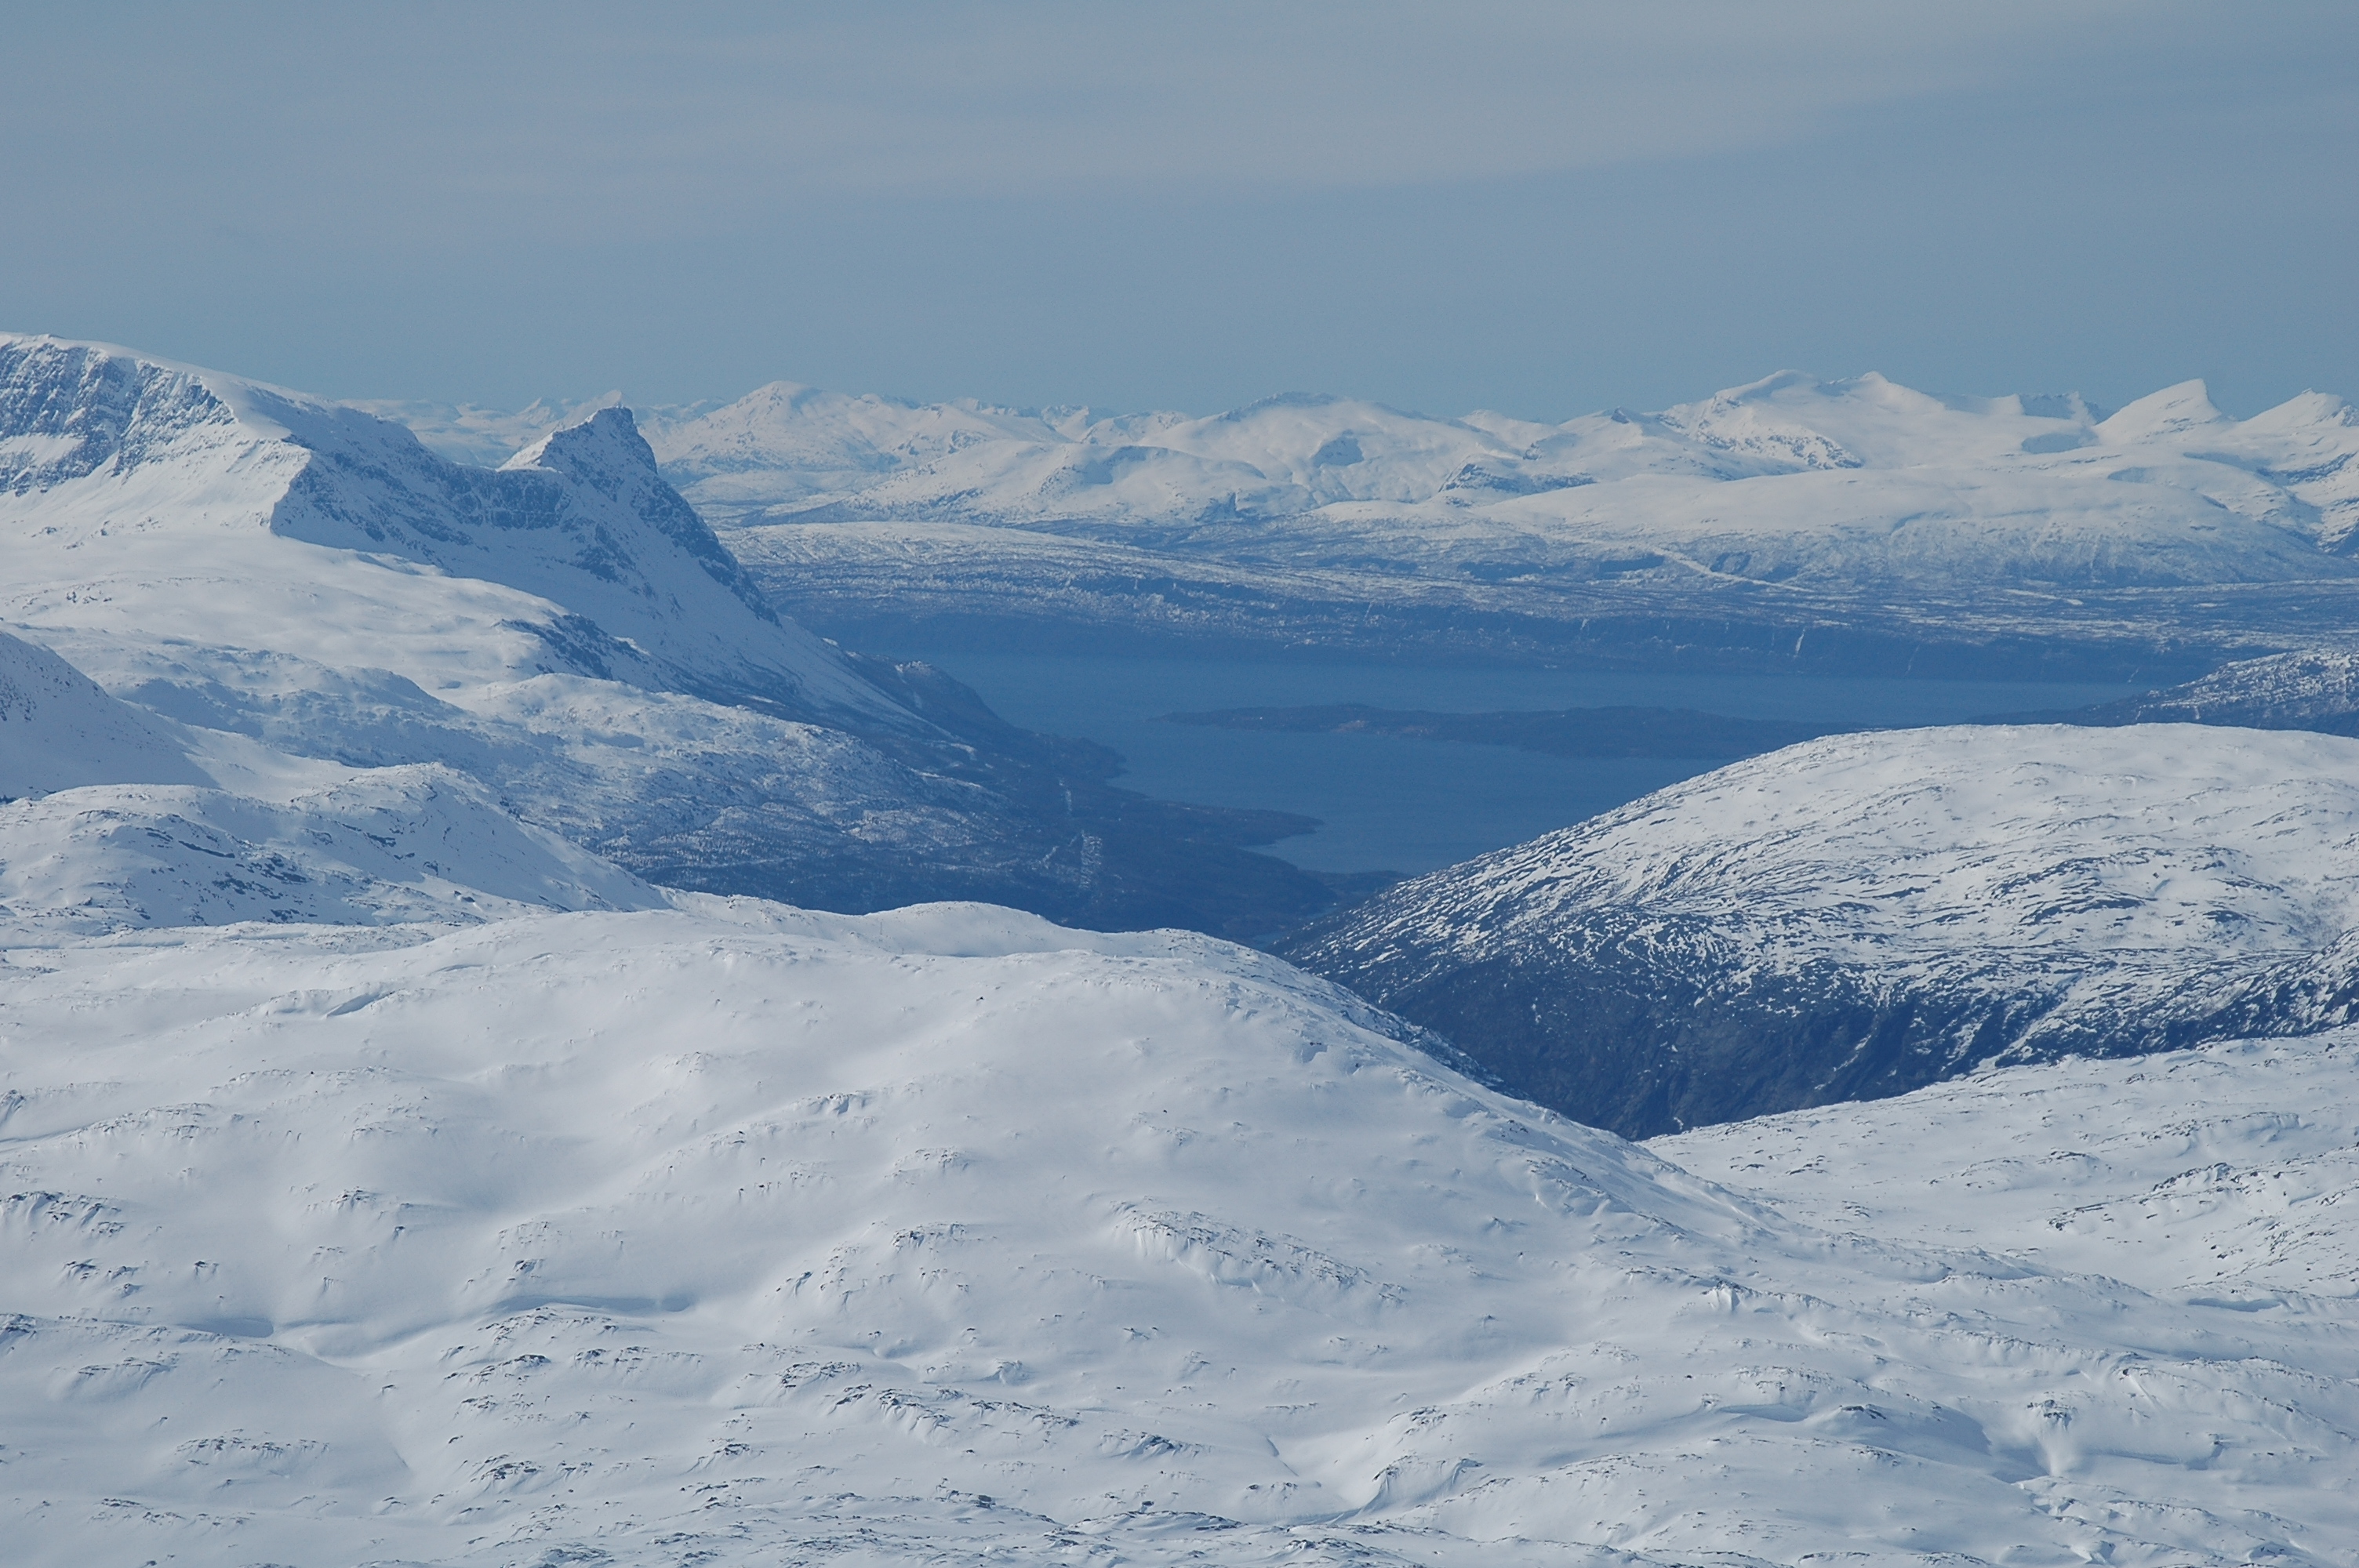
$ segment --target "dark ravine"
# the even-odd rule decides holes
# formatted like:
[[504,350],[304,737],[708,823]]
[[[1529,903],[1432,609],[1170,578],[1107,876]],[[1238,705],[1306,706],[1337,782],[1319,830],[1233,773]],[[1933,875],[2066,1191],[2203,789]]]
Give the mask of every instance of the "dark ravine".
[[1511,1092],[1634,1140],[1809,1107],[1904,1094],[1990,1063],[2130,1055],[2239,1037],[2306,1033],[2351,1021],[2359,1009],[2359,969],[2350,941],[2316,957],[2272,966],[2257,975],[2210,974],[2192,965],[2184,991],[2157,1005],[2103,1016],[2058,1016],[2060,988],[2031,986],[2001,993],[1978,986],[1890,988],[1872,974],[1832,962],[1772,977],[1745,974],[1702,925],[1681,929],[1604,912],[1550,951],[1513,948],[1441,968],[1350,941],[1348,911],[1279,943],[1278,953],[1455,1044]]

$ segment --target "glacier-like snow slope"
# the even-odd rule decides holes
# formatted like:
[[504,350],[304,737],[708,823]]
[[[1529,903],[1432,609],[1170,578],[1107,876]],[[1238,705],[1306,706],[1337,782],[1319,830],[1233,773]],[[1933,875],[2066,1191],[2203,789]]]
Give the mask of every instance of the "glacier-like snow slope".
[[607,406],[544,434],[494,471],[438,459],[403,427],[353,409],[100,345],[0,337],[0,613],[117,695],[180,723],[359,768],[439,762],[479,781],[504,807],[652,876],[864,908],[954,891],[1088,908],[1102,859],[1086,827],[1003,799],[978,752],[889,697],[838,651],[774,612],[731,555],[661,478],[627,411]]
[[[2310,1282],[2192,1281],[2158,1259],[2122,1281],[1985,1245],[1961,1184],[1935,1224],[1849,1236],[1701,1182],[1643,1150],[1478,1087],[1396,1039],[1397,1025],[1274,961],[1199,937],[1090,935],[975,905],[852,919],[694,899],[681,911],[527,916],[474,926],[236,927],[6,946],[0,1014],[0,1510],[15,1563],[677,1563],[690,1562],[2227,1563],[2359,1562],[2359,1426],[2347,1206],[2316,1205]],[[2352,1090],[2348,1046],[2242,1088],[2237,1106],[2319,1118]],[[2000,1148],[1991,1118],[1920,1117],[1911,1174],[1962,1182]],[[1872,1138],[1882,1106],[1827,1114],[1818,1138],[1839,1152]],[[2114,1115],[2137,1123],[2142,1082],[2121,1076]]]
[[213,781],[147,716],[114,698],[49,650],[0,632],[0,803],[92,784],[210,784]]
[[[2107,587],[2262,582],[2351,575],[2343,551],[2359,523],[2359,413],[2340,399],[2310,393],[2243,422],[2221,415],[2198,382],[2165,389],[2104,418],[2077,397],[1934,398],[1872,374],[1832,383],[1788,373],[1653,415],[1615,410],[1551,427],[1485,413],[1439,420],[1350,399],[1288,395],[1215,416],[1026,415],[972,405],[914,406],[780,384],[654,435],[666,470],[709,516],[734,523],[962,524],[1096,535],[1249,563],[1463,579],[1776,584],[1794,589]],[[857,553],[889,549],[889,529],[860,528],[797,545]]]
[[1454,1040],[1522,1093],[1632,1135],[1911,1088],[1985,1062],[2135,1050],[2238,1035],[2316,1031],[2351,1016],[2359,933],[2359,743],[2338,737],[2189,725],[1968,727],[1834,736],[1738,762],[1568,829],[1408,881],[1286,942],[1288,957]]

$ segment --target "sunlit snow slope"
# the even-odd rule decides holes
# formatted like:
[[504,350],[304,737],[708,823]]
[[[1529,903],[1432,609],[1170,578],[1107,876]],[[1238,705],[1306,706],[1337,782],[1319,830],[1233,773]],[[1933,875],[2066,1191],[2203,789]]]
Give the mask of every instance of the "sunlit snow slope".
[[[691,912],[534,916],[474,927],[186,931],[93,945],[11,947],[0,996],[1,1498],[14,1561],[527,1563],[1139,1561],[1442,1563],[1651,1560],[1796,1563],[1839,1552],[1890,1562],[2349,1562],[2358,1535],[2349,1295],[2119,1282],[1975,1249],[1829,1234],[1695,1181],[1641,1150],[1480,1089],[1382,1032],[1379,1019],[1274,962],[1195,937],[1092,937],[995,910],[943,905],[856,920],[710,903]],[[1919,1173],[1966,1166],[1989,1151],[1935,1127],[1913,1149]],[[2350,1237],[2331,1224],[2310,1245],[2348,1263]]]
[[[1743,1194],[1461,1076],[1442,1044],[1271,957],[1186,934],[1094,935],[982,904],[930,904],[858,919],[657,890],[537,828],[440,767],[356,768],[157,719],[126,752],[114,700],[26,647],[66,716],[47,761],[80,784],[0,805],[0,1528],[10,1563],[520,1564],[708,1563],[1806,1563],[1847,1552],[1886,1563],[2354,1563],[2359,1391],[2343,1121],[2358,1055],[2343,1038],[2206,1054],[2202,1070],[1973,1080],[1978,1095],[1821,1112],[1811,1139],[1871,1166],[1902,1128],[1908,1169],[1879,1210],[1839,1206],[1805,1161],[1721,1158]],[[2343,896],[2333,755],[2275,759],[2310,790],[2253,830],[2249,777],[2169,844],[2242,843],[2243,860],[2196,867],[2288,932]],[[2053,1203],[1964,1204],[1996,1162],[2017,1190],[2052,1165],[2089,1244],[2062,1248],[2036,1227]],[[212,784],[123,782],[175,752]],[[2129,922],[2219,903],[2199,888]]]
[[277,753],[246,739],[163,721],[110,696],[49,650],[0,633],[0,777],[16,785],[16,798],[0,800],[0,932],[15,937],[260,921],[358,923],[484,919],[535,909],[659,908],[664,895],[608,862],[511,816],[476,783],[436,763],[361,769]]
[[0,632],[0,802],[90,784],[195,784],[212,782],[147,716],[107,695],[90,679],[46,648]]

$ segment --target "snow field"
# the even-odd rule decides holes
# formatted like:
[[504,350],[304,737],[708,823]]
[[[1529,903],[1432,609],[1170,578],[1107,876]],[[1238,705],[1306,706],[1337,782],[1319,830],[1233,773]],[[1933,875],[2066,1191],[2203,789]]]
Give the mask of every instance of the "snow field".
[[[1961,1235],[1838,1235],[1692,1177],[1641,1149],[1488,1093],[1375,1029],[1382,1017],[1274,961],[1199,937],[1089,935],[979,905],[854,919],[694,899],[680,911],[523,916],[469,927],[226,927],[9,948],[0,996],[0,1244],[8,1253],[0,1502],[32,1563],[135,1554],[161,1561],[658,1562],[766,1543],[800,1560],[884,1561],[936,1551],[1175,1561],[1209,1544],[1237,1561],[1558,1561],[1571,1543],[1667,1562],[1864,1550],[1885,1561],[2237,1561],[2255,1550],[2344,1563],[2353,1533],[2350,1300],[2279,1289],[2235,1302],[2049,1268]],[[1920,1169],[1981,1158],[1988,1127],[1917,1143]]]

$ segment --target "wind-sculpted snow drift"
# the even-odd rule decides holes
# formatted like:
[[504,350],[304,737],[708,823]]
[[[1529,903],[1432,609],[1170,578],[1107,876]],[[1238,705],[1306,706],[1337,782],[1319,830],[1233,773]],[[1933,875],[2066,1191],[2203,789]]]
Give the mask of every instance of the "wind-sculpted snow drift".
[[1548,426],[1484,412],[1442,420],[1338,397],[1284,396],[1216,416],[1023,414],[968,403],[919,407],[781,384],[654,432],[666,470],[785,605],[839,635],[1246,642],[1360,650],[1885,669],[1911,661],[1936,673],[2194,673],[2236,653],[2341,634],[2359,587],[2359,411],[2315,393],[2238,422],[2188,382],[2105,415],[2075,397],[1935,398],[1873,375],[1830,382],[1788,373],[1653,415],[1617,410]]
[[2129,728],[1977,727],[1838,736],[1793,747],[1689,781],[1582,825],[1401,884],[1285,942],[1288,957],[1456,1041],[1517,1092],[1632,1136],[1915,1087],[1983,1065],[2079,1054],[2124,1054],[2243,1035],[2308,1033],[2348,1020],[2359,992],[2359,742],[2320,735],[2151,724]]
[[1118,761],[1097,748],[1023,735],[933,671],[861,664],[781,617],[661,475],[626,410],[603,406],[486,470],[436,458],[400,426],[317,399],[95,345],[0,337],[0,614],[149,713],[354,767],[441,763],[475,780],[515,814],[669,883],[862,909],[949,894],[980,895],[1115,924],[1176,922],[1260,932],[1303,917],[1329,900],[1315,880],[1241,847],[1302,828],[1299,819],[1164,807],[1106,787]]

